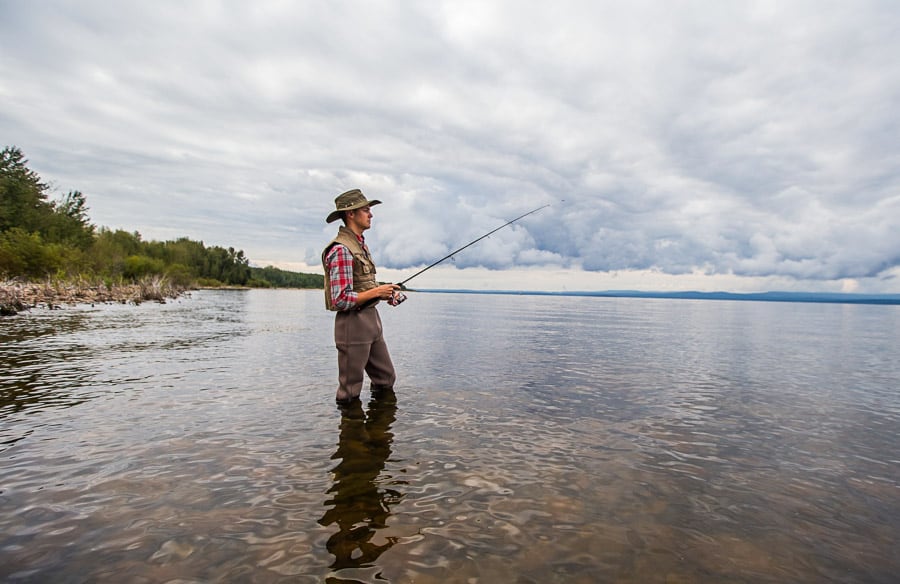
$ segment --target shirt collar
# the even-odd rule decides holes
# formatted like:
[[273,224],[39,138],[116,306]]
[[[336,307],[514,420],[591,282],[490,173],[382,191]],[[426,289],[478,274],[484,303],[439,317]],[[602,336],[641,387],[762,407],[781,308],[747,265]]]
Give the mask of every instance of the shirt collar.
[[344,230],[352,235],[356,237],[356,238],[361,244],[365,244],[365,239],[363,235],[358,235],[351,230],[347,227],[342,225],[339,230]]

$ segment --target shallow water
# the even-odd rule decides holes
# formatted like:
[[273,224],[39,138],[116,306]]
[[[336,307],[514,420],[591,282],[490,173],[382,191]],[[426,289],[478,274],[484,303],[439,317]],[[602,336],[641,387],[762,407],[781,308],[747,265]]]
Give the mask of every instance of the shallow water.
[[415,294],[399,308],[380,307],[399,377],[396,392],[342,411],[333,404],[336,372],[330,317],[318,291],[203,291],[164,305],[76,307],[0,320],[0,580],[12,582],[615,582],[894,582],[900,566],[895,547],[900,538],[900,308],[888,306],[434,294]]

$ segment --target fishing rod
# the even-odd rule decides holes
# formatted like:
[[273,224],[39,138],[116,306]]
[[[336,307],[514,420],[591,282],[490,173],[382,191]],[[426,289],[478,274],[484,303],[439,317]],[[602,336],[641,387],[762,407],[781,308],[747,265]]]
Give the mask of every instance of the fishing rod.
[[[387,303],[395,307],[406,300],[406,295],[401,292],[405,289],[405,284],[411,280],[467,248],[482,240],[496,232],[518,221],[551,205],[546,204],[521,215],[509,221],[463,246],[429,265],[396,285],[401,288],[393,292],[391,297]],[[379,299],[371,299],[362,306],[364,307],[377,303]]]
[[460,252],[500,230],[530,215],[550,206],[551,205],[547,204],[532,210],[520,216],[515,218],[470,242],[431,264],[407,278],[398,284],[402,289],[407,282],[455,255]]

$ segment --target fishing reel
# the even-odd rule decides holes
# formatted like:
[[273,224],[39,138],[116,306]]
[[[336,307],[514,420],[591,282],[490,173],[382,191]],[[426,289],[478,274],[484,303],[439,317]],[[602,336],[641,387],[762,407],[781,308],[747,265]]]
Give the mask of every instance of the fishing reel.
[[402,292],[398,291],[394,291],[391,296],[392,297],[386,301],[391,306],[396,306],[400,304],[406,300],[407,296]]

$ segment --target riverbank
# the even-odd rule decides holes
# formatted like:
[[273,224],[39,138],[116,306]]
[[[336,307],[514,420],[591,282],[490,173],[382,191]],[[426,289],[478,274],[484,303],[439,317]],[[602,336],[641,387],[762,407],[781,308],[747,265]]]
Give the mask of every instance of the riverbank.
[[53,310],[78,304],[121,303],[139,304],[146,301],[165,303],[167,299],[173,299],[185,292],[183,288],[174,286],[164,279],[149,279],[133,284],[109,285],[103,284],[63,282],[64,281],[24,282],[14,280],[0,282],[0,316],[13,316],[23,311],[38,308]]

